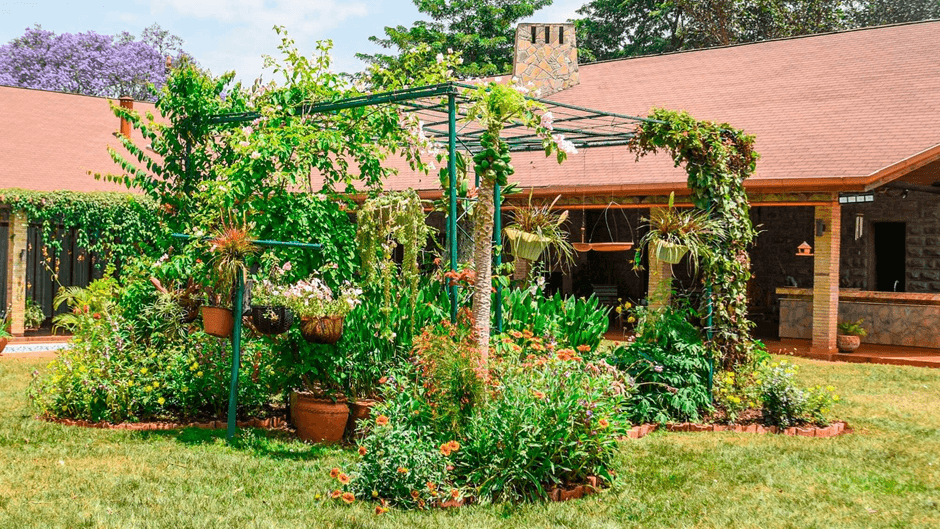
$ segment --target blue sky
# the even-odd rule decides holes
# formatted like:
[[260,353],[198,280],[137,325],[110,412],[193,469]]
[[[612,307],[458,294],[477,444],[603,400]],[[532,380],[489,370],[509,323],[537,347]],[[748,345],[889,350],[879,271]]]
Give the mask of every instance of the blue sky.
[[[410,0],[186,0],[60,1],[0,0],[0,43],[5,43],[22,34],[26,27],[37,24],[56,33],[94,31],[105,34],[127,31],[138,36],[142,29],[156,22],[185,40],[184,48],[215,74],[234,69],[242,81],[250,82],[262,72],[262,54],[276,55],[278,39],[271,29],[274,24],[285,25],[302,50],[312,50],[317,39],[332,39],[334,43],[334,63],[338,71],[359,71],[364,65],[353,56],[357,52],[371,53],[379,49],[368,41],[370,35],[382,35],[384,26],[408,25],[422,17]],[[587,0],[555,0],[552,5],[536,13],[531,19],[543,22],[559,22],[575,16],[575,11]]]

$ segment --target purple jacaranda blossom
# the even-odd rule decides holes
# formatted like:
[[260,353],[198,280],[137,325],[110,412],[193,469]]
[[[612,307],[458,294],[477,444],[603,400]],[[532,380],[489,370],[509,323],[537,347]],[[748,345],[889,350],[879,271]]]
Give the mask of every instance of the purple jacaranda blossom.
[[144,30],[140,41],[125,32],[115,35],[104,35],[93,32],[56,34],[37,25],[27,29],[23,35],[0,47],[0,85],[109,97],[127,95],[137,100],[156,100],[155,92],[165,84],[167,72],[166,63],[168,55],[176,61],[184,56],[190,58],[181,49],[182,40],[161,29],[156,24]]

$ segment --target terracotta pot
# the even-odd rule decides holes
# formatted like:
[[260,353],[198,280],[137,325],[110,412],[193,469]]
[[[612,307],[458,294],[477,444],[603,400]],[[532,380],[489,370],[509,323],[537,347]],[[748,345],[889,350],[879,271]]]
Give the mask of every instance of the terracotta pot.
[[290,399],[290,417],[299,437],[304,440],[318,443],[331,444],[340,441],[343,436],[349,414],[349,408],[344,397],[338,400],[316,398],[311,393],[292,392]]
[[208,334],[223,338],[231,337],[234,325],[234,318],[231,310],[221,307],[215,307],[203,306],[201,309],[203,320],[204,331]]
[[678,264],[688,251],[688,246],[675,244],[660,240],[655,242],[655,248],[654,250],[658,259],[671,264]]
[[4,350],[10,339],[9,337],[4,337],[0,338],[0,354]]
[[301,322],[300,327],[302,336],[308,341],[312,343],[332,345],[339,341],[342,335],[344,317],[339,316],[317,317],[312,317],[306,316],[301,318]]
[[850,353],[858,349],[861,343],[861,339],[859,336],[838,334],[837,337],[837,348],[842,353]]
[[349,407],[350,411],[346,426],[346,435],[350,437],[356,437],[360,422],[367,421],[371,418],[371,409],[379,402],[371,399],[364,399],[349,403]]
[[534,261],[538,260],[544,250],[548,247],[549,243],[548,239],[535,234],[522,231],[507,227],[504,231],[511,245],[513,255],[530,261]]
[[252,323],[257,330],[263,334],[272,335],[281,334],[288,331],[292,325],[294,320],[293,313],[285,307],[281,306],[252,306],[251,313]]

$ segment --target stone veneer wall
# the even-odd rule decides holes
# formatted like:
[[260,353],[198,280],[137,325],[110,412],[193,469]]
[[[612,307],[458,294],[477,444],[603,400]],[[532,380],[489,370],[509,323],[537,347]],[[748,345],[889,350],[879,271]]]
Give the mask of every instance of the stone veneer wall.
[[[524,83],[533,82],[541,91],[541,96],[545,96],[579,84],[579,74],[574,24],[566,23],[562,24],[519,24],[516,29],[513,74]],[[535,31],[535,38],[533,43],[533,27]],[[563,34],[563,42],[560,41]]]
[[[842,209],[842,252],[840,286],[844,287],[870,289],[875,288],[873,226],[874,222],[905,222],[907,251],[906,262],[906,292],[940,293],[940,195],[911,191],[906,198],[901,198],[901,189],[892,189],[885,193],[876,194],[874,202],[862,204],[845,204]],[[857,213],[862,213],[864,218],[864,236],[856,241],[854,235]]]

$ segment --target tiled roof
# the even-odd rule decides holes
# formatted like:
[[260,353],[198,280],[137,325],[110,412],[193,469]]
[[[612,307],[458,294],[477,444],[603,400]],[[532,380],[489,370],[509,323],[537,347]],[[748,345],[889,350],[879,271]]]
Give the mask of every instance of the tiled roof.
[[[119,120],[109,109],[108,99],[96,97],[0,86],[0,188],[21,188],[44,191],[57,190],[90,191],[129,191],[123,186],[96,180],[86,172],[98,173],[119,172],[120,168],[111,159],[106,149],[108,145],[123,150],[113,133],[119,130]],[[152,103],[134,102],[134,109],[142,113],[155,110]],[[133,131],[132,138],[140,145],[142,139],[138,131]]]
[[[551,99],[584,107],[643,117],[656,107],[689,111],[696,119],[726,122],[757,137],[756,149],[761,155],[755,176],[747,183],[752,188],[813,190],[862,187],[897,174],[890,171],[940,158],[940,37],[940,22],[932,21],[621,60],[581,65],[581,84],[553,95]],[[623,146],[580,151],[561,166],[536,154],[514,154],[515,179],[524,187],[549,188],[553,191],[644,194],[670,187],[684,187],[685,173],[663,154],[637,161]],[[434,188],[437,176],[421,177],[403,172],[388,187]]]

